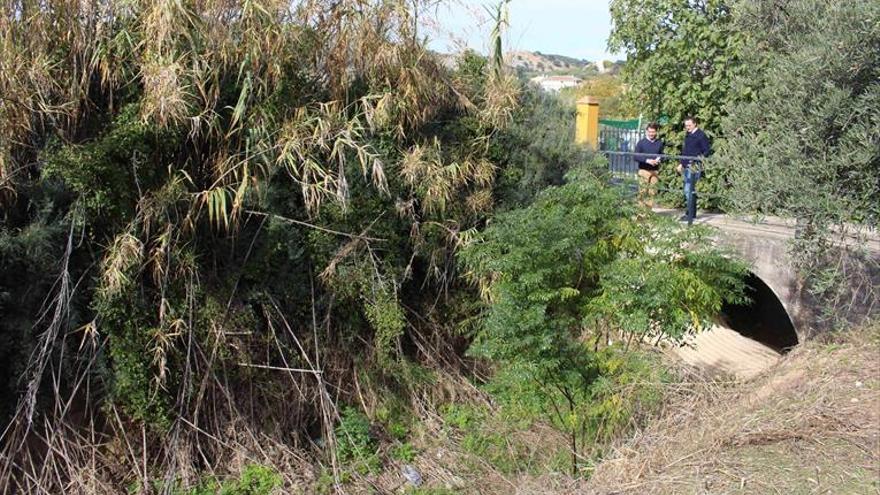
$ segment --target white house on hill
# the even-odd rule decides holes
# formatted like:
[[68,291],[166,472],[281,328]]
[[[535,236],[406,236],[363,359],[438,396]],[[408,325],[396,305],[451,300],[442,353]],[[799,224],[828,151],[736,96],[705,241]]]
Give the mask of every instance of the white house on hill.
[[574,76],[566,75],[564,76],[538,76],[531,79],[530,82],[539,86],[545,91],[552,92],[557,92],[564,88],[575,87],[582,83],[582,79]]

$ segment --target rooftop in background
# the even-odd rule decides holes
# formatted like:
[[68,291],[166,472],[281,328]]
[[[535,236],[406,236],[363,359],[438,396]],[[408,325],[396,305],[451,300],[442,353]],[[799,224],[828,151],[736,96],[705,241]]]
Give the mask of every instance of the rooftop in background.
[[545,91],[553,92],[557,92],[564,88],[579,86],[583,80],[581,78],[570,75],[558,75],[556,76],[538,76],[530,79],[530,82],[539,86]]

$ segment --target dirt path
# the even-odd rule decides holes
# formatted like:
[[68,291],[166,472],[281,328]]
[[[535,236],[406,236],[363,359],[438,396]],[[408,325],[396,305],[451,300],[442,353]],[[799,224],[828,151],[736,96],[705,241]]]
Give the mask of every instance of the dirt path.
[[676,353],[686,362],[694,366],[708,370],[715,373],[732,375],[738,378],[745,379],[753,377],[779,360],[781,355],[772,349],[756,341],[743,336],[735,331],[720,325],[716,325],[712,328],[698,334],[690,341],[689,345],[677,348]]

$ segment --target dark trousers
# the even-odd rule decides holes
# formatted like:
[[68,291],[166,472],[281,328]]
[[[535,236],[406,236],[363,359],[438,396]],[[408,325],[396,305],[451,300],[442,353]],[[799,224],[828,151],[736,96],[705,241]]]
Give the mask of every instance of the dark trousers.
[[696,184],[700,177],[702,172],[693,170],[690,166],[683,169],[684,186],[685,206],[686,210],[685,214],[687,218],[688,223],[691,223],[696,216]]

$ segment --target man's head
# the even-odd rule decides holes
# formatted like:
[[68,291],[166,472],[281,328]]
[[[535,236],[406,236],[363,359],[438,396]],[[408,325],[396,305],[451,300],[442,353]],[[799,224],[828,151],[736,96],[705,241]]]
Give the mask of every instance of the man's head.
[[646,135],[648,139],[653,140],[656,138],[659,127],[659,125],[655,123],[652,122],[647,125],[646,130]]
[[698,128],[699,122],[696,117],[689,116],[685,118],[684,123],[685,130],[689,133],[692,132]]

